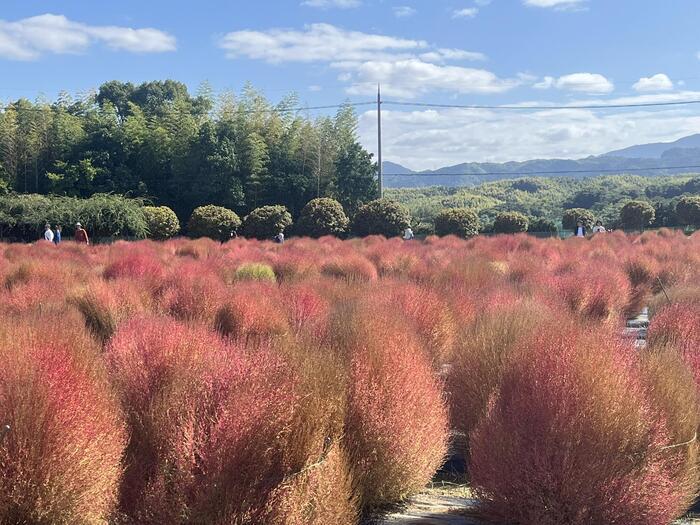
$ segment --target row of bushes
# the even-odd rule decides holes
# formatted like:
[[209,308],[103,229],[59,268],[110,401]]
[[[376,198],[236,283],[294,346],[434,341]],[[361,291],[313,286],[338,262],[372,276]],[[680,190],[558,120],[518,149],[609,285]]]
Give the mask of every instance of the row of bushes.
[[[271,239],[280,232],[317,238],[327,235],[342,237],[348,234],[363,236],[379,234],[389,237],[400,235],[408,226],[414,226],[417,233],[448,235],[469,238],[482,232],[495,233],[520,233],[524,232],[555,233],[559,230],[555,222],[542,218],[530,218],[518,212],[503,212],[496,216],[493,224],[483,225],[475,211],[463,208],[445,209],[436,216],[433,225],[414,224],[406,207],[387,199],[380,199],[361,206],[350,221],[339,201],[328,198],[319,198],[311,201],[305,206],[295,224],[285,206],[265,206],[255,209],[242,219],[232,210],[212,205],[196,208],[189,219],[186,229],[190,237],[207,237],[224,242],[239,233],[248,238]],[[66,233],[70,234],[75,223],[80,221],[95,238],[149,238],[160,240],[172,238],[180,233],[181,225],[175,213],[168,207],[145,206],[143,201],[116,195],[99,194],[87,199],[33,195],[0,196],[0,237],[32,241],[40,236],[45,223],[64,225]],[[641,231],[655,220],[655,210],[647,201],[630,201],[622,208],[618,223],[610,226]],[[685,197],[677,204],[677,213],[687,225],[700,226],[700,197]],[[566,210],[562,218],[562,229],[573,230],[579,220],[590,230],[596,219],[590,210],[575,208]]]

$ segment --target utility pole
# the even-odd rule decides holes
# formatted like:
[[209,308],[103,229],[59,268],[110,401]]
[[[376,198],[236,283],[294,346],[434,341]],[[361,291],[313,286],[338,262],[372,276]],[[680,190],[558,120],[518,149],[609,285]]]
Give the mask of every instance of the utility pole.
[[383,198],[383,173],[382,150],[382,130],[381,107],[381,87],[378,83],[377,105],[378,123],[378,176],[379,194],[380,198]]

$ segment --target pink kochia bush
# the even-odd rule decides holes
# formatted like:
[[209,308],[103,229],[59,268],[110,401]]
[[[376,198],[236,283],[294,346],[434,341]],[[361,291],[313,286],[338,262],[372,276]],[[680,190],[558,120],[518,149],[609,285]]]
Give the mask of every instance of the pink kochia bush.
[[429,360],[411,332],[399,330],[397,325],[388,325],[367,311],[353,317],[350,321],[354,327],[343,336],[343,346],[349,357],[350,371],[345,437],[346,446],[350,455],[357,495],[363,508],[377,508],[403,499],[417,492],[429,482],[436,469],[440,467],[445,457],[448,432],[446,407],[440,383],[433,371]]
[[691,488],[678,482],[678,473],[687,451],[681,447],[672,447],[667,422],[653,406],[629,348],[602,338],[586,338],[569,330],[548,329],[525,342],[519,357],[505,373],[499,392],[493,399],[488,413],[471,435],[470,473],[483,515],[496,523],[524,524],[667,524],[683,513]]
[[209,331],[162,319],[137,319],[121,326],[108,347],[106,358],[124,405],[131,435],[126,458],[127,467],[122,484],[121,509],[137,523],[263,523],[273,490],[284,480],[284,436],[288,432],[296,400],[293,380],[281,361],[263,349],[252,355],[242,349],[225,344]]
[[[81,524],[106,523],[115,513],[120,478],[122,471],[121,461],[126,441],[126,434],[117,403],[98,360],[96,351],[84,335],[70,331],[50,337],[40,336],[30,324],[18,323],[11,329],[0,328],[0,424],[9,424],[11,429],[0,445],[0,524]],[[65,321],[74,321],[72,316]]]

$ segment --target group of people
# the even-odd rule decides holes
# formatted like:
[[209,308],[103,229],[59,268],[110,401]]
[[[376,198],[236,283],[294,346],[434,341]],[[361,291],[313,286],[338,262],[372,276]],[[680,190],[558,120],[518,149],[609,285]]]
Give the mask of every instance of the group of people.
[[[60,224],[55,225],[53,229],[49,223],[46,223],[43,239],[49,242],[52,242],[57,245],[61,243],[62,239],[62,228]],[[80,244],[89,245],[89,238],[86,230],[82,226],[79,221],[76,226],[74,241]]]
[[[582,220],[578,220],[575,232],[575,237],[586,237],[587,231],[585,224]],[[603,233],[607,232],[606,228],[603,225],[602,221],[598,220],[592,230],[593,234]]]

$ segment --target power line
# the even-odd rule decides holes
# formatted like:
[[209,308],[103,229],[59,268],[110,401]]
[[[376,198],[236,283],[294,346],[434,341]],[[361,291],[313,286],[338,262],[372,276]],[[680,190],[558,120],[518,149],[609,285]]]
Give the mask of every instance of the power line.
[[463,177],[498,176],[516,176],[539,175],[573,174],[592,173],[619,173],[669,170],[692,169],[700,169],[700,165],[693,165],[689,166],[677,166],[659,167],[637,168],[609,169],[568,170],[537,171],[525,172],[497,172],[475,173],[442,173],[434,172],[422,173],[384,174],[385,177],[438,177],[442,176]]
[[[530,111],[565,110],[588,109],[610,109],[681,106],[700,104],[700,100],[614,104],[566,105],[476,105],[442,104],[422,102],[383,101],[381,105],[389,105],[405,107],[419,107],[439,109],[495,110]],[[346,107],[376,106],[376,101],[366,101],[364,102],[351,102],[327,105],[295,107],[291,108],[267,108],[243,110],[243,114],[270,113],[292,113],[316,110],[338,109]],[[44,111],[48,109],[55,109],[55,105],[47,105],[40,107],[20,107],[10,104],[4,106],[0,106],[0,110],[5,111],[9,110],[22,111]]]
[[381,103],[391,105],[411,107],[420,107],[446,109],[472,109],[476,110],[480,109],[497,110],[536,110],[540,111],[553,110],[592,109],[610,109],[671,106],[693,105],[700,104],[700,100],[691,100],[687,101],[653,102],[644,103],[612,104],[576,105],[553,105],[549,106],[537,105],[473,105],[441,104],[414,102],[384,101]]
[[[347,107],[358,107],[363,106],[376,105],[376,101],[371,101],[367,102],[350,102],[338,104],[317,106],[309,106],[289,108],[266,108],[245,110],[243,111],[233,110],[233,113],[255,114],[256,113],[291,113],[318,110],[335,109],[339,109]],[[48,110],[52,110],[57,107],[53,105],[45,105],[41,107],[18,107],[11,104],[4,106],[0,106],[0,111],[14,110],[15,111],[35,111],[40,112]],[[64,107],[63,109],[68,109]]]

